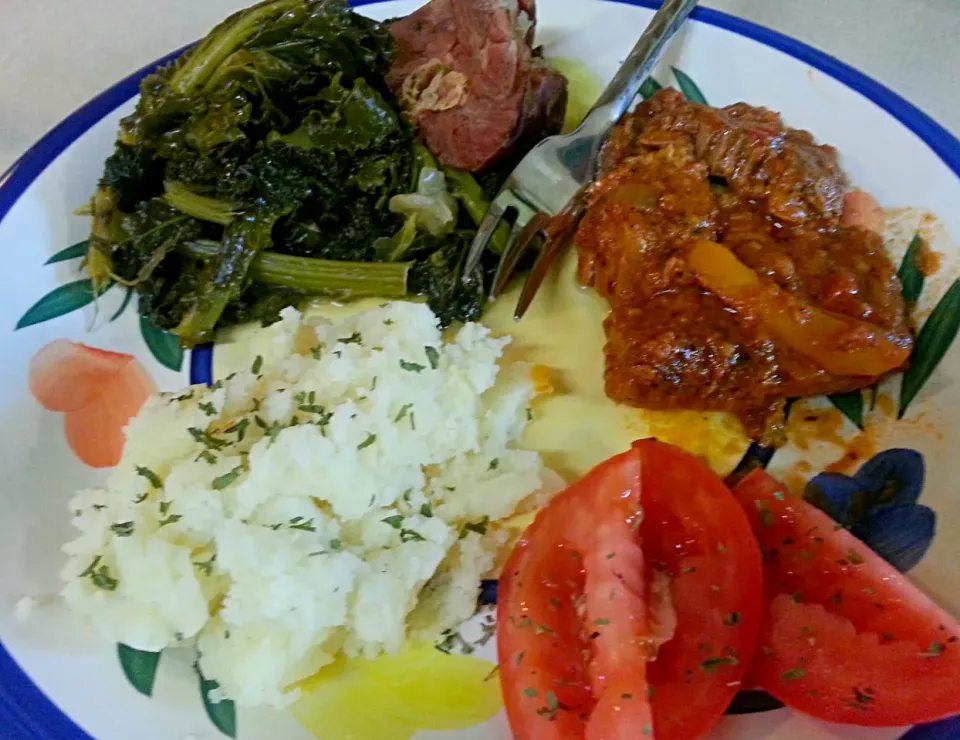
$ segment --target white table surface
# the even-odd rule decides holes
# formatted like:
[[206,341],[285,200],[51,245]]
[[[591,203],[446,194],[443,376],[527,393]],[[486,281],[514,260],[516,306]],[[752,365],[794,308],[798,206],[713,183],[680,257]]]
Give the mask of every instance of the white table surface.
[[[132,71],[200,36],[230,12],[247,4],[240,0],[3,0],[0,27],[0,172],[43,134],[81,104]],[[703,0],[703,4],[736,14],[788,34],[840,58],[872,76],[915,103],[956,134],[960,131],[960,0]]]

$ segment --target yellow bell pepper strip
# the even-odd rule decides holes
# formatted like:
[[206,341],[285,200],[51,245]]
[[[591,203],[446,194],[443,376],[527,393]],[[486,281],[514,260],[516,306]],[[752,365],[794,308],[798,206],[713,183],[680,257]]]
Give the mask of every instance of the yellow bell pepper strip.
[[912,337],[897,335],[871,323],[832,313],[810,304],[784,291],[772,282],[762,281],[756,273],[740,261],[732,251],[717,242],[697,240],[687,254],[687,264],[700,283],[749,321],[757,323],[778,343],[806,357],[831,374],[841,376],[879,376],[902,367],[908,360],[912,346]]

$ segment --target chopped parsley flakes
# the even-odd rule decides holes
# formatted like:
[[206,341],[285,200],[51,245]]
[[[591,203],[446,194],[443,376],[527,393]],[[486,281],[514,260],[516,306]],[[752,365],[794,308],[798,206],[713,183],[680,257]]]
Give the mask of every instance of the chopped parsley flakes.
[[243,471],[243,466],[237,466],[228,472],[214,479],[211,483],[211,487],[215,490],[222,490],[228,487],[237,480]]
[[148,468],[143,466],[136,466],[136,472],[137,474],[147,479],[150,484],[155,488],[159,489],[163,487],[163,482],[157,474]]
[[466,537],[468,533],[472,532],[482,536],[486,534],[489,523],[489,517],[485,516],[483,519],[477,522],[469,522],[463,526],[460,535],[460,539]]
[[195,440],[210,449],[217,450],[221,450],[229,444],[226,440],[216,438],[208,432],[195,427],[191,427],[186,430]]
[[298,516],[290,520],[289,527],[292,529],[303,531],[315,532],[316,528],[314,525],[314,519],[312,518],[308,520]]
[[246,431],[250,424],[249,419],[243,418],[234,423],[223,431],[226,434],[237,434],[237,442],[242,442],[244,438]]
[[107,591],[115,591],[119,585],[119,581],[111,575],[110,568],[106,565],[100,565],[103,556],[98,555],[84,571],[79,574],[79,578],[90,578],[95,587]]
[[134,531],[134,523],[130,520],[125,522],[121,522],[111,525],[110,530],[120,537],[128,537],[132,535]]
[[772,527],[774,522],[774,516],[767,503],[761,500],[754,500],[755,508],[759,514],[762,525],[766,528]]
[[216,561],[216,555],[214,554],[206,561],[195,562],[193,563],[196,568],[204,574],[208,576],[212,575],[215,559]]
[[735,656],[727,656],[726,657],[710,658],[701,662],[701,669],[707,673],[715,673],[721,666],[733,666],[738,665],[739,662]]

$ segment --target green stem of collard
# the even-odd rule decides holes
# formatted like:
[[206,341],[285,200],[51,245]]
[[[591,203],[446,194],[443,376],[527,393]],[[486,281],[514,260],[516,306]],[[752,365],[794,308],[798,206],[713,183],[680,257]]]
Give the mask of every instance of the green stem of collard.
[[400,230],[392,239],[388,240],[391,246],[390,251],[383,254],[378,253],[378,256],[382,258],[385,263],[400,262],[406,253],[413,244],[417,235],[417,220],[416,216],[412,215],[406,218],[403,225]]
[[[460,202],[475,225],[479,228],[483,221],[490,206],[490,202],[486,198],[480,186],[472,175],[466,171],[450,168],[444,168],[444,174],[447,180],[450,192]],[[501,222],[491,238],[490,249],[498,254],[502,254],[509,238],[509,228],[505,222]]]
[[174,181],[164,181],[164,188],[165,193],[163,199],[169,206],[186,215],[200,220],[226,226],[232,222],[236,215],[236,207],[233,203],[219,199],[198,195],[181,183]]
[[248,9],[237,12],[228,18],[213,30],[198,47],[190,51],[186,59],[175,71],[170,80],[170,88],[181,95],[190,95],[205,83],[228,56],[257,33],[263,24],[280,16],[286,12],[303,4],[303,0],[268,0]]
[[[250,268],[250,277],[261,284],[291,289],[310,294],[344,297],[373,296],[387,298],[403,298],[408,294],[407,283],[411,263],[372,263],[337,261],[284,255],[271,252],[264,252],[255,258]],[[181,244],[181,251],[199,259],[211,259],[219,253],[220,244],[216,242],[195,241]]]
[[239,215],[225,228],[223,240],[220,244],[216,256],[206,264],[199,279],[197,292],[191,307],[173,332],[188,346],[213,339],[213,332],[228,304],[241,294],[251,266],[256,257],[272,247],[272,230],[279,213],[255,210]]
[[[443,170],[449,192],[458,200],[476,227],[480,227],[489,209],[490,205],[476,179],[467,171],[446,167]],[[420,171],[425,167],[436,169],[440,166],[426,147],[417,143],[414,148],[414,180],[412,190],[417,190]],[[506,223],[501,223],[495,231],[490,242],[490,247],[496,254],[502,254],[509,238],[509,229]]]
[[476,180],[466,171],[450,168],[443,169],[450,191],[461,203],[476,226],[480,226],[489,208],[489,204]]
[[440,168],[435,158],[429,150],[423,144],[415,143],[413,147],[413,166],[411,174],[411,192],[416,192],[418,188],[420,174],[423,169],[428,168],[436,170]]

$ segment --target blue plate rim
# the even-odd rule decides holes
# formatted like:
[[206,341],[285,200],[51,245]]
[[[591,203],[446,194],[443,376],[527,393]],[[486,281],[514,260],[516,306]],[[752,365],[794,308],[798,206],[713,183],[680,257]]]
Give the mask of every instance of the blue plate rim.
[[[720,11],[698,7],[691,17],[697,21],[732,32],[784,53],[817,69],[867,98],[919,137],[956,175],[960,178],[960,140],[920,109],[877,81],[834,57],[782,33]],[[51,163],[94,125],[138,93],[140,81],[159,66],[172,62],[188,47],[184,47],[133,73],[83,105],[48,132],[0,176],[0,222],[4,219],[18,200]],[[3,737],[18,740],[93,740],[37,687],[4,647],[0,639],[0,726]],[[960,717],[911,729],[902,740],[946,740],[960,735]],[[652,9],[659,8],[659,0],[606,0]],[[386,0],[353,0],[351,5],[358,6],[378,3]]]

